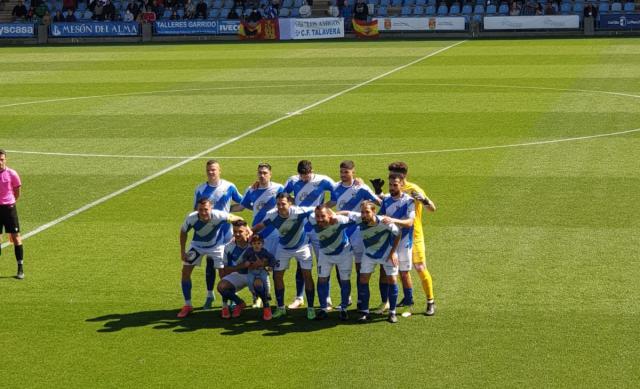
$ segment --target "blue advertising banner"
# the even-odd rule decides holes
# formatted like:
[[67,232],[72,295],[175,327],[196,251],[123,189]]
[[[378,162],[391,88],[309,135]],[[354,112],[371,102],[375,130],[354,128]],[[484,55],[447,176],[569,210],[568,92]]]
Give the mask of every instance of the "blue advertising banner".
[[155,27],[155,33],[158,35],[196,35],[203,34],[216,35],[218,32],[218,21],[214,20],[164,20],[160,21],[156,21],[154,25]]
[[614,13],[610,14],[600,14],[600,22],[599,29],[612,30],[629,30],[640,29],[640,14],[625,14]]
[[51,36],[56,37],[84,37],[129,36],[137,36],[140,32],[140,25],[136,22],[79,22],[75,23],[55,23],[51,24],[50,29]]
[[237,35],[240,23],[238,20],[220,20],[218,26],[218,34],[223,35]]
[[35,36],[35,24],[19,23],[0,23],[0,38],[27,38]]

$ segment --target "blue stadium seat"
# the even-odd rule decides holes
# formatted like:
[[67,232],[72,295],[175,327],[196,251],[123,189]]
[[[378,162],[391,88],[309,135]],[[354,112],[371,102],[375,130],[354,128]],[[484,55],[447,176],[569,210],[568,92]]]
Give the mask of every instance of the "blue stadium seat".
[[563,14],[568,14],[571,12],[572,8],[572,7],[571,3],[562,3],[560,9],[560,13]]
[[635,2],[633,1],[629,1],[624,4],[624,11],[627,12],[634,12],[635,10]]
[[473,9],[471,5],[472,4],[466,3],[462,8],[462,15],[464,15],[468,16],[472,14],[473,13]]
[[392,6],[397,7],[401,6],[402,4],[402,0],[391,0],[391,2]]
[[403,6],[401,9],[401,11],[400,16],[405,17],[411,16],[412,12],[412,11],[411,7],[407,6]]
[[80,2],[79,4],[78,2],[78,6],[77,10],[82,11],[86,10],[87,6],[86,3],[82,2]]
[[601,14],[605,14],[609,12],[609,3],[607,2],[600,2],[599,6],[598,7],[598,13]]
[[427,4],[429,5],[433,5],[435,8],[436,4],[436,0],[427,0]]
[[458,3],[454,3],[450,8],[449,13],[449,15],[458,15],[461,13],[460,6]]
[[426,0],[416,0],[415,3],[415,5],[423,6],[423,8],[426,4]]
[[162,19],[169,19],[172,13],[171,10],[167,9],[163,12]]
[[295,8],[299,8],[303,5],[303,1],[305,0],[295,0],[294,2],[294,6]]
[[219,18],[222,19],[227,19],[230,9],[224,8],[219,11]]
[[223,3],[222,0],[214,0],[213,3],[213,8],[218,9],[222,8]]
[[420,16],[424,15],[424,11],[425,11],[423,6],[415,6],[413,10],[413,15],[416,16]]
[[235,5],[233,0],[225,0],[223,6],[223,8],[228,9],[230,9],[234,7],[234,5]]
[[299,13],[299,8],[295,8],[295,7],[291,9],[291,17],[296,18],[300,16]]
[[177,10],[177,14],[180,18],[180,19],[184,18],[184,8],[183,10],[182,8]]
[[377,15],[383,17],[387,16],[388,15],[387,8],[386,6],[380,6],[377,11]]
[[448,9],[447,5],[443,2],[438,6],[437,11],[437,15],[440,16],[445,16],[447,15],[449,10]]
[[493,4],[489,4],[486,9],[486,14],[489,15],[494,15],[497,13],[497,9],[495,5]]
[[380,0],[380,6],[388,7],[390,3],[389,0]]
[[74,12],[74,15],[77,20],[83,19],[82,18],[82,17],[84,13],[84,11],[83,11],[78,10]]
[[415,5],[415,0],[404,0],[403,3],[404,6],[408,6],[410,7]]
[[485,0],[476,0],[475,5],[483,5],[485,4]]
[[219,9],[215,8],[211,8],[208,13],[208,19],[216,19],[219,17],[220,11]]
[[485,9],[483,5],[475,5],[473,11],[474,14],[477,15],[484,15],[485,11]]
[[282,3],[282,7],[285,8],[291,8],[293,5],[293,0],[283,0]]
[[578,2],[574,3],[572,10],[573,13],[582,14],[584,10],[584,3],[581,3]]
[[428,16],[430,16],[435,15],[436,11],[436,9],[434,5],[428,5],[425,10],[425,14]]
[[611,4],[611,12],[621,12],[623,8],[622,7],[622,3],[618,2],[615,2]]
[[508,15],[509,13],[509,7],[506,3],[502,3],[499,7],[498,9],[498,13],[501,15]]
[[288,8],[281,8],[279,11],[279,17],[288,17],[290,16],[290,12]]

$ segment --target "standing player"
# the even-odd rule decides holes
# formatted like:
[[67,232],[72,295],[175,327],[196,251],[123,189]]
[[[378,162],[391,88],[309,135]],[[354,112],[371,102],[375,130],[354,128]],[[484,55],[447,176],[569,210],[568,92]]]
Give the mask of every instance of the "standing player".
[[309,216],[309,221],[319,240],[320,250],[318,261],[318,296],[321,309],[317,316],[318,320],[328,318],[327,300],[329,293],[329,280],[333,264],[339,269],[339,277],[341,292],[340,319],[344,321],[348,319],[347,308],[350,298],[351,286],[350,282],[352,265],[352,256],[350,244],[346,232],[347,228],[356,225],[348,217],[334,214],[326,205],[319,205],[315,209],[313,214]]
[[[336,184],[331,194],[331,201],[327,204],[330,208],[335,205],[337,211],[359,211],[362,201],[372,201],[379,205],[380,201],[369,187],[359,182],[355,178],[355,162],[346,160],[340,163],[340,183]],[[361,262],[364,251],[364,246],[360,232],[356,225],[352,224],[346,230],[354,257],[357,276],[359,279]]]
[[423,189],[414,183],[407,181],[408,167],[406,163],[402,162],[393,162],[388,167],[389,172],[401,173],[403,182],[402,191],[412,196],[416,201],[414,230],[413,235],[413,247],[412,252],[413,264],[419,276],[427,298],[426,311],[426,316],[431,316],[435,314],[435,305],[432,278],[426,266],[426,259],[424,237],[422,226],[422,214],[423,206],[429,211],[434,212],[436,208],[435,204],[429,199]]
[[[335,184],[333,180],[327,176],[314,173],[311,161],[305,160],[300,160],[297,166],[298,175],[292,176],[286,182],[284,188],[284,192],[294,194],[294,205],[302,207],[314,207],[324,203],[325,191],[331,193]],[[300,266],[298,266],[296,274],[296,299],[287,307],[291,309],[295,309],[299,307],[304,303],[303,294],[303,289],[306,289]],[[309,235],[311,243],[317,258],[319,251],[319,245],[317,237],[312,231]]]
[[[380,211],[380,215],[384,216],[383,221],[387,223],[392,222],[401,228],[401,239],[397,249],[400,276],[403,285],[404,295],[403,301],[406,309],[402,316],[407,317],[411,315],[411,311],[413,304],[413,293],[411,279],[409,273],[412,267],[413,228],[415,216],[415,210],[414,199],[410,196],[402,192],[402,176],[398,173],[390,173],[389,178],[389,195],[384,198]],[[386,293],[387,288],[385,277],[382,277],[384,271],[381,271],[380,286],[381,299],[383,303],[382,312],[387,308],[388,301]]]
[[4,230],[9,234],[10,239],[13,243],[15,256],[17,263],[17,270],[16,279],[24,279],[23,258],[24,255],[22,242],[20,234],[19,221],[16,207],[16,203],[20,196],[21,192],[21,180],[18,174],[15,170],[9,168],[6,163],[7,159],[5,150],[0,149],[0,237]]
[[370,321],[369,306],[370,291],[369,286],[369,279],[377,264],[382,265],[388,278],[388,296],[390,305],[388,321],[395,324],[397,320],[395,311],[398,293],[397,281],[398,267],[398,258],[396,252],[400,239],[400,231],[394,223],[385,224],[380,216],[376,216],[376,206],[374,202],[364,201],[361,206],[361,214],[353,213],[348,213],[353,221],[357,223],[362,235],[365,247],[365,251],[362,261],[359,281],[360,285],[358,289],[362,315],[357,321],[362,322]]
[[[213,209],[228,212],[237,211],[237,205],[231,206],[231,200],[237,203],[241,203],[243,199],[239,193],[235,185],[221,178],[221,168],[219,162],[215,160],[207,160],[206,167],[207,181],[196,188],[194,196],[194,210],[197,208],[199,199],[208,198],[211,202]],[[206,278],[207,296],[203,308],[210,309],[215,298],[213,291],[215,282],[216,275],[213,261],[207,256],[206,269]],[[231,239],[231,229],[228,224],[224,224],[221,228],[219,232],[223,237],[223,242],[228,243]]]
[[311,272],[313,264],[310,245],[305,229],[307,216],[313,212],[313,207],[300,207],[292,205],[293,200],[288,193],[282,192],[276,196],[276,209],[269,211],[262,222],[253,227],[255,234],[267,227],[272,226],[279,232],[279,241],[275,256],[274,279],[277,309],[272,317],[277,318],[286,315],[286,309],[284,303],[285,286],[283,280],[284,272],[289,266],[290,259],[295,258],[301,268],[305,283],[305,289],[308,302],[307,317],[310,321],[316,317],[313,305],[315,295],[314,284]]
[[[187,216],[181,228],[180,235],[180,247],[181,259],[183,264],[181,285],[185,303],[178,315],[179,319],[185,317],[194,309],[191,302],[191,276],[194,266],[200,266],[203,256],[207,256],[217,268],[223,268],[223,256],[225,244],[219,230],[226,224],[242,219],[225,211],[213,210],[210,199],[204,198],[197,201],[197,210]],[[187,234],[192,228],[194,232],[189,251],[186,250]]]
[[[240,314],[244,303],[236,293],[244,288],[248,286],[247,275],[248,272],[245,266],[239,266],[240,259],[244,253],[249,247],[249,239],[251,231],[244,220],[239,220],[232,223],[234,239],[224,247],[224,268],[222,269],[224,275],[218,284],[217,289],[222,297],[222,308],[221,315],[223,319],[229,319],[232,315],[237,318]],[[233,301],[235,304],[232,314],[229,310],[228,301]]]
[[[272,168],[270,164],[266,163],[259,163],[257,170],[257,179],[256,183],[247,189],[243,197],[241,204],[233,211],[238,211],[244,209],[251,209],[253,213],[252,227],[263,221],[268,211],[275,208],[277,194],[282,192],[284,188],[281,184],[271,182],[272,172]],[[261,231],[260,235],[264,240],[264,247],[271,253],[275,253],[277,248],[278,240],[278,232],[271,226]],[[258,299],[253,307],[260,307]],[[267,289],[269,288],[269,284],[267,284]]]

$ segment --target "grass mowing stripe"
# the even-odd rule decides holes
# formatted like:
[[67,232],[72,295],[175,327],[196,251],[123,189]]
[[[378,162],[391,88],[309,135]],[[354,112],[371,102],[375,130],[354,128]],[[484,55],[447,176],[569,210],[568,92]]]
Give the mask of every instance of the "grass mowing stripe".
[[[131,190],[158,177],[162,176],[178,168],[229,144],[233,143],[254,133],[327,102],[384,77],[395,73],[465,42],[466,41],[460,41],[430,53],[406,64],[398,67],[332,95],[259,126],[245,132],[241,134],[170,166],[103,197],[79,208],[63,216],[41,226],[23,235],[22,238],[26,239],[50,228],[83,212]],[[9,243],[4,243],[1,247],[7,247]]]

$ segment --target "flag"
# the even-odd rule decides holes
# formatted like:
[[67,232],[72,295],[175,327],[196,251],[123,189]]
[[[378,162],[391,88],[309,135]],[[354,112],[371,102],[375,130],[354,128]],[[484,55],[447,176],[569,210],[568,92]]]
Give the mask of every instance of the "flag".
[[353,19],[353,29],[358,37],[372,38],[376,38],[379,36],[378,23],[376,19],[370,21],[370,22],[359,20]]
[[242,21],[239,26],[238,30],[238,34],[241,39],[263,39],[263,34],[264,36],[262,21],[255,23]]
[[275,19],[264,19],[261,21],[262,25],[263,35],[262,39],[269,40],[279,40],[279,22],[277,18]]

